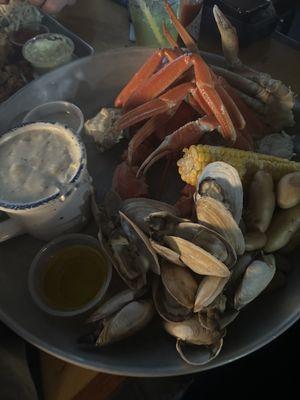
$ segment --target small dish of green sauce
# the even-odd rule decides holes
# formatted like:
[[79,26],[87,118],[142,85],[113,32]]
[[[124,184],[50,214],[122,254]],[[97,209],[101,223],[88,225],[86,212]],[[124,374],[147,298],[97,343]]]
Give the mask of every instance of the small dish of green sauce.
[[62,34],[50,33],[42,34],[36,36],[25,43],[22,50],[23,56],[28,62],[30,62],[37,72],[44,73],[65,64],[71,60],[74,52],[74,43],[70,38]]
[[34,301],[43,311],[56,316],[73,316],[81,314],[89,310],[101,301],[108,287],[111,277],[111,265],[103,254],[97,240],[93,237],[81,234],[72,234],[59,237],[42,248],[34,259],[29,272],[29,278],[28,282],[30,292]]

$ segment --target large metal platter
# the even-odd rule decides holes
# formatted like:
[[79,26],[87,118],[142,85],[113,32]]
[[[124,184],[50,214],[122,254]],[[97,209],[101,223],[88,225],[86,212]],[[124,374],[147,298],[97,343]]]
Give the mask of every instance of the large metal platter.
[[[32,259],[43,243],[26,235],[0,245],[0,318],[17,333],[25,339],[42,349],[60,358],[85,367],[109,373],[136,376],[166,376],[192,373],[225,364],[251,353],[271,341],[283,332],[300,317],[300,269],[296,268],[289,274],[287,286],[268,296],[264,296],[248,307],[228,330],[223,351],[218,358],[206,366],[196,368],[185,364],[176,353],[174,340],[163,332],[158,322],[153,324],[141,334],[121,343],[116,344],[109,348],[92,352],[79,349],[76,344],[77,337],[84,329],[83,318],[69,319],[62,319],[51,317],[39,310],[32,301],[27,288],[27,273]],[[0,134],[19,123],[26,112],[35,106],[43,102],[61,99],[71,101],[81,107],[86,117],[92,117],[101,106],[112,104],[115,96],[136,70],[151,53],[151,49],[134,48],[111,51],[77,61],[40,78],[23,89],[15,95],[0,108]],[[89,168],[99,192],[100,196],[110,187],[112,172],[120,157],[120,148],[101,155],[97,154],[92,141],[86,140]],[[212,55],[205,55],[209,62],[218,63],[223,61]]]

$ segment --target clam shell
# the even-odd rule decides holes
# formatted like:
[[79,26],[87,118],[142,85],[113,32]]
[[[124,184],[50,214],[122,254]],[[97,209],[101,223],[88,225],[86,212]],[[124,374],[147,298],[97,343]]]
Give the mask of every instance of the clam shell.
[[121,219],[121,224],[124,231],[128,238],[135,243],[141,260],[148,270],[149,267],[154,273],[160,275],[160,265],[156,254],[152,247],[148,238],[140,228],[133,222],[123,213],[120,210],[119,212]]
[[273,179],[272,175],[268,172],[263,170],[258,170],[254,176],[250,185],[247,202],[247,209],[245,213],[246,221],[247,228],[251,231],[255,231],[266,232],[271,222],[273,215],[275,209],[276,203]]
[[245,253],[238,261],[234,267],[232,271],[228,282],[225,288],[226,295],[230,298],[231,300],[247,268],[254,259],[254,255],[250,253]]
[[95,310],[91,316],[87,320],[88,323],[95,322],[103,319],[108,317],[114,313],[118,311],[127,304],[134,300],[137,296],[138,292],[128,289],[125,290],[120,292],[115,295],[108,300]]
[[151,214],[155,212],[164,211],[177,216],[179,215],[178,211],[175,207],[170,205],[166,203],[151,199],[143,198],[131,198],[133,199],[128,199],[123,202],[121,209],[121,211],[125,214],[141,229],[146,233],[150,233],[147,223],[145,222],[145,218]]
[[300,203],[300,172],[296,172],[285,175],[279,182],[277,188],[277,202],[280,208],[290,208],[295,206]]
[[198,312],[205,307],[207,307],[220,295],[228,281],[229,277],[223,278],[212,276],[207,276],[202,279],[199,285],[195,299],[194,310],[195,313]]
[[228,242],[217,232],[211,229],[206,226],[199,223],[185,222],[180,222],[176,227],[174,231],[174,236],[180,237],[202,248],[214,256],[219,260],[225,263],[229,268],[233,266],[236,262],[237,257],[235,251],[229,242]]
[[214,331],[203,328],[198,319],[197,320],[196,316],[181,322],[164,322],[164,327],[169,334],[185,342],[198,345],[211,345],[217,341],[223,336],[224,332]]
[[239,310],[252,301],[266,288],[271,281],[274,276],[276,269],[273,264],[258,260],[255,260],[248,266],[240,284],[235,294],[234,301],[234,307]]
[[243,205],[243,189],[241,180],[239,175],[236,169],[229,164],[221,161],[219,161],[208,164],[203,171],[199,176],[197,180],[197,192],[201,195],[210,195],[210,193],[201,192],[202,186],[205,181],[211,181],[216,182],[221,189],[221,194],[223,198],[223,203],[227,205],[235,220],[239,224],[242,215]]
[[209,346],[203,346],[188,344],[183,341],[179,339],[176,342],[176,349],[183,360],[190,365],[197,366],[205,365],[211,361],[218,356],[222,349],[223,345],[223,339],[219,339],[218,341],[213,344]]
[[108,344],[113,343],[135,334],[147,325],[151,320],[154,315],[154,309],[152,301],[148,300],[147,301],[141,300],[143,301],[134,301],[126,305],[115,315],[111,319],[103,321],[103,327],[96,342],[96,346],[104,346]]
[[167,244],[171,247],[171,249],[180,254],[180,258],[183,263],[193,271],[198,274],[203,275],[215,276],[222,277],[228,277],[230,274],[229,268],[215,257],[200,247],[184,239],[178,237],[172,236],[165,236],[164,239]]
[[232,309],[226,309],[220,320],[220,329],[224,329],[232,323],[238,316],[240,312],[232,308]]
[[161,266],[161,278],[164,286],[169,293],[177,302],[189,310],[193,308],[198,285],[192,274],[188,269],[180,267],[170,263],[164,262]]
[[139,255],[135,253],[134,249],[122,232],[116,230],[111,236],[107,246],[102,240],[102,247],[109,258],[120,277],[124,282],[130,289],[137,290],[141,289],[145,286],[147,282],[146,277],[147,270],[144,268],[143,270],[140,260]]
[[235,250],[238,255],[242,255],[245,251],[245,243],[243,235],[239,227],[234,219],[231,214],[222,203],[212,198],[206,197],[199,197],[196,201],[196,210],[198,221],[206,225],[210,228],[216,231],[228,241],[232,246]]
[[185,265],[180,259],[180,255],[174,251],[165,246],[164,246],[159,243],[155,242],[155,241],[150,239],[150,243],[155,252],[160,256],[171,263],[179,266],[184,267]]
[[201,309],[198,313],[198,317],[199,321],[204,328],[212,330],[220,330],[220,326],[221,316],[224,312],[226,308],[227,298],[222,294],[220,294],[209,306]]
[[261,249],[266,245],[267,241],[267,237],[265,233],[259,231],[255,231],[253,232],[248,232],[244,235],[245,243],[245,250],[248,251],[260,250]]
[[172,296],[168,294],[162,283],[158,277],[153,280],[152,289],[153,299],[156,310],[162,319],[166,321],[176,322],[180,322],[186,319],[191,317],[191,310],[184,307],[177,302]]
[[178,217],[175,215],[165,211],[159,211],[150,214],[145,220],[151,232],[155,233],[156,237],[160,236],[161,237],[167,234],[172,235],[179,223],[189,221],[189,220]]

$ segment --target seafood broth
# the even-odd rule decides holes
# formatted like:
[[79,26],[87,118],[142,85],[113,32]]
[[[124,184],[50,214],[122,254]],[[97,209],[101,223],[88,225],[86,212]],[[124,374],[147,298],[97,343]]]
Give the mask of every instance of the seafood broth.
[[29,203],[46,198],[55,194],[64,186],[70,182],[78,170],[80,165],[81,153],[80,146],[71,132],[60,126],[40,123],[19,128],[8,134],[3,136],[0,141],[0,198],[2,202],[24,204]]

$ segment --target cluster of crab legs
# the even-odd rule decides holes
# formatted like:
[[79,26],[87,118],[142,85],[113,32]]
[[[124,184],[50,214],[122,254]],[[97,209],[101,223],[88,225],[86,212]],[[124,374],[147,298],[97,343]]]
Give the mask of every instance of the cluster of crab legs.
[[[251,132],[261,134],[267,130],[263,123],[256,114],[238,95],[233,87],[222,77],[217,75],[202,58],[194,40],[178,20],[169,4],[164,0],[166,10],[185,46],[186,50],[181,49],[164,25],[164,33],[172,48],[160,49],[153,54],[133,77],[116,98],[115,107],[124,109],[124,113],[118,123],[118,129],[131,128],[131,139],[123,162],[116,167],[113,180],[113,187],[123,199],[133,197],[142,197],[148,195],[148,187],[145,180],[145,174],[151,165],[162,158],[168,155],[168,160],[184,148],[193,144],[199,144],[206,133],[218,132],[224,140],[232,147],[247,150],[253,150],[253,142]],[[216,6],[214,12],[218,27],[225,17]]]

